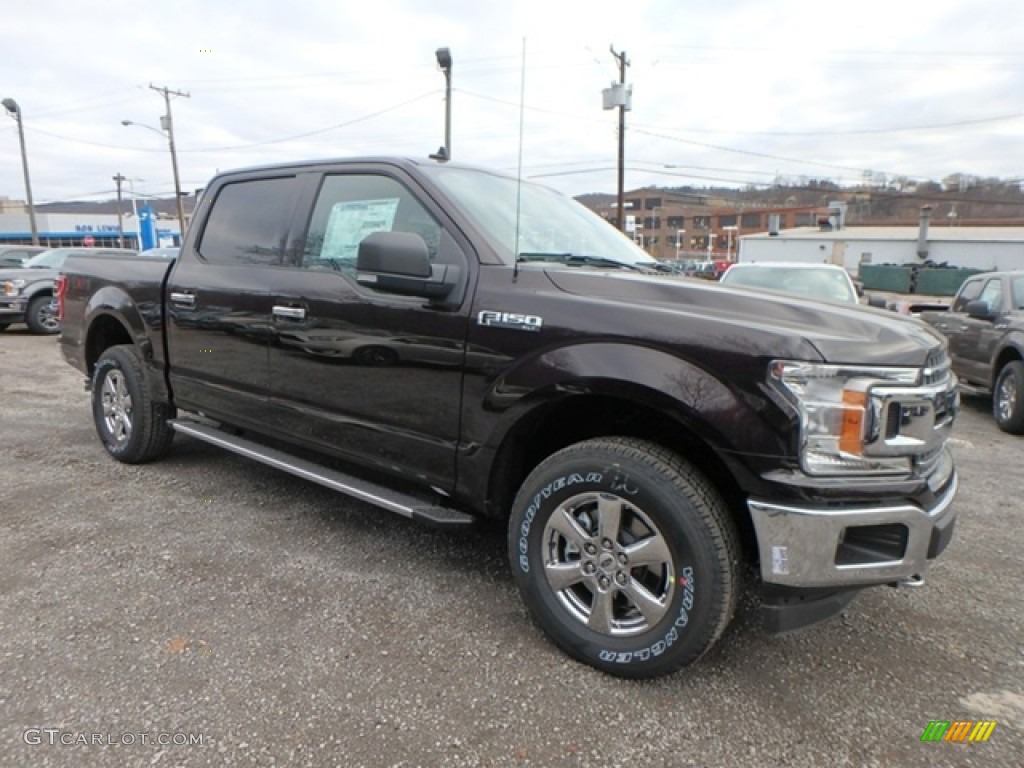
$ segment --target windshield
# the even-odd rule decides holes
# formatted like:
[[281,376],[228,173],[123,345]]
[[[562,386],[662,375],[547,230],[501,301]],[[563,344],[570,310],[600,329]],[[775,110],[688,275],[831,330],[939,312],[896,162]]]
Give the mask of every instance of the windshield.
[[729,269],[721,279],[722,283],[773,290],[825,300],[852,303],[858,303],[858,299],[849,278],[842,270],[813,267],[780,267],[776,266],[736,265]]
[[25,263],[25,267],[30,268],[44,268],[59,269],[67,258],[68,252],[62,249],[54,249],[45,251],[34,256]]
[[[423,167],[446,193],[470,214],[497,253],[510,265],[516,256],[523,259],[600,265],[601,261],[630,265],[655,265],[655,261],[628,238],[583,205],[549,188],[480,170],[439,165]],[[518,237],[517,243],[517,195],[519,200]]]

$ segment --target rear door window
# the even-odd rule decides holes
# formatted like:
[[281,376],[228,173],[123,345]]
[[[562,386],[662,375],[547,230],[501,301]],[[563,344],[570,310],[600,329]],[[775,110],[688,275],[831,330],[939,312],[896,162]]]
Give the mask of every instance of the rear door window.
[[220,189],[212,205],[198,248],[200,256],[207,262],[226,265],[275,265],[283,263],[285,244],[297,200],[299,181],[293,176],[228,183]]

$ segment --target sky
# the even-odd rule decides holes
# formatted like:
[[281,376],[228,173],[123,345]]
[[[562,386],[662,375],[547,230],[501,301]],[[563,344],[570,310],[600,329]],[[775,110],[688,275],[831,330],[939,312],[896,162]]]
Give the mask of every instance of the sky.
[[[452,55],[451,160],[518,173],[573,195],[616,190],[618,112],[602,109],[602,91],[620,76],[612,50],[626,53],[633,108],[626,113],[625,186],[760,186],[828,178],[840,184],[908,178],[939,181],[954,173],[1011,179],[1024,178],[1024,20],[1018,0],[864,0],[839,4],[805,0],[634,0],[630,2],[418,0],[174,0],[164,3],[50,0],[6,1],[1,11],[0,98],[13,98],[21,107],[34,201],[110,199],[118,173],[128,178],[126,194],[167,196],[174,188],[166,135],[159,130],[165,100],[151,85],[189,94],[170,100],[183,190],[201,189],[218,170],[318,158],[393,155],[425,158],[444,143],[445,81],[434,52],[446,46]],[[16,122],[0,110],[0,196],[25,199]]]

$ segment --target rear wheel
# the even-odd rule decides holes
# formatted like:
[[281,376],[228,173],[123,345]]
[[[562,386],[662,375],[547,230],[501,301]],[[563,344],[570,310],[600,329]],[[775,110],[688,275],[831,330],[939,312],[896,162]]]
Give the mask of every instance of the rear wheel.
[[6,331],[10,324],[11,323],[0,323],[0,333]]
[[677,455],[644,440],[607,438],[580,442],[549,457],[530,474],[516,497],[510,521],[509,552],[513,571],[524,600],[538,624],[559,647],[578,660],[620,677],[643,678],[666,674],[700,658],[721,635],[735,611],[738,592],[738,534],[721,497],[703,475]]
[[60,330],[60,323],[52,306],[52,296],[38,296],[30,301],[26,313],[25,321],[31,331],[37,334],[57,334]]
[[1013,434],[1024,434],[1024,363],[1018,360],[1010,362],[1003,366],[997,378],[993,393],[993,414],[997,424],[1003,431]]
[[103,445],[109,454],[123,463],[141,463],[155,459],[166,453],[172,441],[174,433],[168,422],[174,415],[174,410],[170,405],[153,401],[146,388],[143,362],[136,348],[130,345],[119,345],[105,350],[95,367],[92,380],[92,407],[95,427]]

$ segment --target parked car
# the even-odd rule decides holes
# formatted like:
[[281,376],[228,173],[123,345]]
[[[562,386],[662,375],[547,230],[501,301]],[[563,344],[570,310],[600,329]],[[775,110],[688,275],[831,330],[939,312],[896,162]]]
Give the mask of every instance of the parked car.
[[33,256],[46,250],[46,246],[14,245],[5,245],[0,247],[0,269],[13,268],[23,268],[26,262]]
[[772,290],[813,299],[859,305],[859,295],[853,280],[845,269],[836,265],[792,262],[742,262],[733,264],[720,279],[721,283],[736,286]]
[[1000,429],[1011,434],[1024,434],[1024,270],[984,273],[968,278],[961,286],[948,311],[923,312],[920,317],[947,337],[953,371],[959,379],[960,388],[967,393],[992,395],[993,416]]
[[33,256],[19,269],[6,269],[0,273],[0,332],[4,331],[13,323],[24,322],[34,334],[56,334],[61,330],[53,300],[54,294],[54,282],[66,259],[72,254],[85,256],[110,255],[120,256],[135,255],[136,251],[96,248],[57,248],[45,250]]

